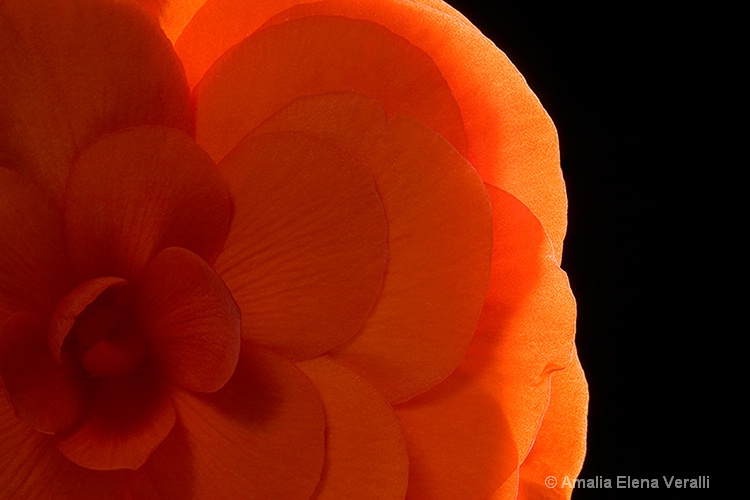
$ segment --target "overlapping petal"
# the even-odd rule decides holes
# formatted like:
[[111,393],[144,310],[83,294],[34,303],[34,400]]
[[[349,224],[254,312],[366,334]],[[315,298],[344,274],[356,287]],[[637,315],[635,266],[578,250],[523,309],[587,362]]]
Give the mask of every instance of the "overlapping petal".
[[284,130],[301,130],[338,144],[360,157],[371,169],[381,195],[388,225],[388,261],[382,291],[361,332],[349,342],[332,352],[333,357],[366,377],[392,401],[403,401],[430,388],[443,379],[458,365],[473,334],[488,284],[491,241],[491,223],[486,192],[475,172],[452,147],[436,134],[418,123],[399,117],[388,122],[381,106],[375,101],[359,94],[345,93],[301,98],[268,119],[255,131]]
[[182,248],[166,248],[149,263],[133,293],[133,312],[146,340],[151,358],[156,368],[172,382],[186,389],[201,392],[213,392],[224,386],[234,372],[239,358],[240,346],[240,312],[225,285],[209,266],[196,255]]
[[[194,91],[196,102],[196,140],[218,161],[247,133],[273,112],[298,97],[340,91],[355,91],[378,99],[389,115],[396,114],[415,117],[446,138],[463,154],[466,148],[460,112],[444,79],[430,58],[405,39],[374,23],[336,17],[320,16],[300,19],[268,27],[250,36],[224,55],[206,74]],[[280,58],[285,64],[274,64]]]
[[[395,34],[408,40],[431,57],[446,82],[460,110],[467,141],[467,158],[485,181],[508,191],[521,200],[539,219],[550,236],[559,264],[566,227],[566,200],[563,180],[559,167],[559,153],[554,125],[518,71],[501,51],[459,13],[446,4],[432,0],[328,0],[313,2],[306,0],[238,2],[231,0],[210,0],[205,3],[194,15],[175,43],[177,53],[185,63],[189,81],[196,82],[223,53],[259,28],[271,18],[284,11],[284,18],[311,16],[337,16],[372,21],[386,27]],[[173,1],[172,9],[179,9],[179,1]]]
[[244,141],[218,165],[235,199],[235,217],[226,246],[216,263],[217,272],[227,284],[242,310],[244,335],[251,342],[268,346],[294,359],[304,359],[316,356],[344,342],[357,332],[371,310],[380,290],[386,261],[386,223],[382,205],[371,172],[359,161],[332,145],[300,133],[259,135]]
[[88,469],[103,471],[122,469],[136,470],[144,464],[152,452],[168,435],[175,423],[176,413],[171,399],[165,394],[166,388],[156,380],[146,367],[132,374],[120,377],[103,377],[94,379],[89,411],[82,424],[58,442],[58,447],[62,454],[73,462]]
[[[552,377],[550,402],[531,451],[520,467],[519,498],[539,499],[569,499],[573,489],[562,485],[564,477],[575,478],[580,472],[585,454],[588,396],[586,380],[576,353],[566,369],[554,373]],[[545,477],[555,476],[560,482],[558,487],[553,489],[543,486]]]
[[164,498],[191,498],[306,499],[310,497],[320,477],[323,462],[325,418],[320,400],[310,380],[289,361],[267,350],[244,344],[237,370],[225,387],[215,393],[203,395],[181,391],[174,394],[179,420],[170,436],[152,455],[143,470]]
[[298,365],[314,383],[324,404],[326,419],[326,459],[321,480],[312,498],[320,500],[350,498],[381,500],[404,498],[409,474],[409,462],[403,434],[392,408],[379,392],[365,380],[325,356],[298,363]]
[[21,312],[13,315],[5,322],[0,332],[0,374],[9,398],[18,417],[40,432],[51,433],[67,430],[83,416],[88,398],[88,377],[79,364],[74,363],[70,356],[56,360],[50,352],[47,339],[47,324],[44,318],[30,313]]
[[59,2],[40,0],[6,0],[0,3],[0,120],[0,164],[28,176],[45,189],[55,201],[61,202],[68,170],[76,154],[100,135],[127,126],[157,124],[179,128],[190,134],[193,127],[189,104],[189,93],[182,70],[169,42],[154,21],[129,2],[103,2],[95,0],[74,0]]
[[147,263],[166,247],[175,246],[186,248],[212,264],[224,243],[231,217],[229,194],[212,161],[186,134],[174,129],[152,126],[128,129],[102,137],[83,151],[72,168],[66,191],[65,210],[66,235],[68,250],[79,279],[89,279],[101,276],[116,276],[131,280],[138,277]]
[[0,467],[0,498],[56,498],[64,497],[85,500],[100,500],[104,498],[119,498],[127,487],[129,471],[118,471],[104,472],[85,469],[75,464],[61,454],[57,448],[55,437],[40,433],[17,418],[6,396],[4,388],[0,387]]
[[0,270],[0,325],[14,312],[22,310],[35,311],[41,314],[49,314],[62,296],[66,294],[72,282],[66,260],[62,218],[60,211],[42,190],[20,175],[4,168],[0,168],[0,228]]
[[[477,331],[459,368],[437,388],[395,408],[404,428],[411,458],[410,494],[432,498],[486,498],[514,478],[513,473],[529,452],[536,437],[549,401],[551,373],[569,363],[572,349],[574,306],[565,275],[555,263],[552,247],[540,223],[522,203],[506,192],[490,187],[495,237],[493,247],[492,281]],[[471,444],[447,448],[446,443],[467,443]],[[515,484],[508,489],[515,493]],[[491,439],[476,436],[495,436]]]

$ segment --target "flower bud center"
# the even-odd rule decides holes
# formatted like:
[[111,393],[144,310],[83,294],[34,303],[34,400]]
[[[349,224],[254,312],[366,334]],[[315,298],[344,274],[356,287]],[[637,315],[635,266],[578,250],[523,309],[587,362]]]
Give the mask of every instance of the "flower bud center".
[[100,297],[86,308],[76,319],[73,329],[81,361],[86,370],[94,377],[112,377],[126,375],[137,369],[145,361],[147,351],[145,340],[135,326],[129,311],[104,297]]

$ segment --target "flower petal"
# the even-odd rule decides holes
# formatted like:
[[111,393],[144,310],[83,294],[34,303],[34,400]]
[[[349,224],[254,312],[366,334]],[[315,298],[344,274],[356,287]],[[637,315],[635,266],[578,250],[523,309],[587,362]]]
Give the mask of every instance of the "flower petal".
[[325,356],[296,363],[317,387],[324,405],[326,420],[326,458],[321,481],[313,498],[317,500],[351,498],[367,500],[403,499],[406,491],[409,467],[405,441],[398,422],[391,406],[375,388],[362,378]]
[[562,487],[551,489],[544,483],[544,479],[551,475],[557,478],[575,478],[580,472],[585,454],[588,398],[587,384],[577,354],[574,353],[573,359],[568,367],[552,374],[550,402],[530,453],[521,465],[520,470],[519,497],[526,498],[569,499],[573,489]]
[[101,377],[92,380],[92,389],[90,413],[73,433],[58,442],[58,448],[68,459],[85,468],[102,471],[121,469],[138,469],[147,460],[151,453],[166,437],[174,425],[176,417],[174,406],[165,389],[155,381],[150,370],[142,369],[138,372],[124,377]]
[[330,144],[298,134],[267,134],[245,140],[218,165],[235,198],[235,217],[225,249],[215,263],[217,272],[227,284],[242,310],[244,335],[255,343],[270,347],[294,359],[314,357],[342,343],[356,333],[372,308],[380,288],[386,259],[386,228],[382,205],[369,170]]
[[143,124],[159,124],[179,128],[190,134],[192,127],[188,90],[181,67],[168,41],[154,21],[127,2],[103,2],[95,0],[71,0],[63,2],[50,2],[46,0],[6,0],[0,3],[0,113],[0,160],[4,165],[27,175],[44,188],[55,201],[61,202],[69,166],[78,152],[99,135],[124,127]]
[[85,410],[88,386],[88,377],[80,365],[75,363],[68,357],[62,360],[56,361],[50,352],[47,340],[47,322],[40,317],[27,313],[17,313],[9,318],[4,324],[0,333],[0,373],[10,400],[17,416],[40,432],[53,433],[68,429],[82,417]]
[[188,136],[178,130],[161,127],[149,126],[128,129],[103,137],[84,150],[71,170],[66,192],[65,222],[69,253],[81,280],[103,276],[119,276],[134,282],[148,261],[166,247],[177,246],[191,250],[209,263],[213,262],[224,243],[231,216],[229,195],[211,160]]
[[95,500],[121,498],[128,476],[127,471],[102,472],[85,469],[75,464],[63,456],[56,447],[56,438],[36,431],[16,417],[3,389],[0,382],[0,464],[0,498],[22,498],[26,499],[53,498],[73,498],[77,500]]
[[575,303],[566,274],[558,267],[552,244],[542,225],[532,212],[511,194],[490,186],[488,190],[493,208],[493,221],[495,234],[491,283],[476,333],[467,353],[466,362],[482,367],[482,377],[478,377],[478,382],[494,388],[492,392],[508,420],[520,463],[526,456],[533,443],[549,401],[549,387],[552,373],[568,365],[574,345],[575,325]]
[[273,112],[300,96],[340,91],[355,91],[380,100],[388,113],[415,117],[446,138],[461,152],[465,152],[465,140],[460,112],[442,76],[430,58],[406,40],[374,23],[335,17],[310,17],[266,28],[249,37],[219,60],[195,88],[196,110],[196,139],[217,162],[234,147],[242,137]]
[[[566,196],[559,164],[559,150],[554,125],[519,72],[501,51],[461,14],[444,2],[433,0],[327,0],[312,2],[308,0],[258,0],[248,3],[231,0],[208,0],[187,25],[176,43],[176,50],[185,65],[189,81],[195,83],[222,54],[254,32],[276,14],[283,19],[294,19],[300,16],[338,16],[371,21],[382,25],[398,36],[406,39],[431,57],[447,84],[459,108],[468,151],[466,156],[485,181],[508,191],[522,201],[540,220],[551,238],[558,264],[562,256],[562,244],[566,229]],[[393,76],[377,68],[371,75],[378,75]],[[404,65],[399,71],[408,74],[412,69]],[[430,125],[422,116],[413,116]],[[452,137],[444,135],[452,144]]]
[[323,460],[325,423],[322,406],[314,386],[292,363],[264,349],[244,344],[235,375],[224,388],[214,393],[203,395],[181,391],[174,395],[180,419],[173,432],[155,452],[144,468],[156,487],[165,498],[191,498],[308,499],[319,479]]
[[59,363],[61,362],[63,344],[75,322],[77,317],[98,298],[109,290],[114,290],[128,284],[125,279],[114,277],[100,277],[85,282],[76,287],[59,302],[52,316],[49,326],[48,342],[50,351],[55,360]]
[[573,344],[575,308],[565,274],[558,267],[548,238],[536,217],[513,196],[494,187],[488,187],[492,204],[494,232],[492,274],[490,289],[476,333],[459,368],[440,385],[395,409],[404,429],[411,460],[410,495],[432,498],[488,498],[496,491],[507,488],[508,498],[515,498],[518,478],[515,472],[531,448],[547,408],[552,372],[561,369],[569,362]]
[[392,403],[403,401],[430,388],[445,378],[460,362],[476,326],[489,281],[491,234],[490,210],[485,189],[472,167],[443,139],[420,124],[398,116],[386,124],[384,112],[377,102],[357,94],[347,93],[301,98],[261,124],[257,132],[276,130],[302,130],[337,144],[357,155],[371,168],[385,209],[388,226],[388,263],[380,296],[362,331],[349,342],[331,353],[334,358],[362,375],[384,393]]
[[138,322],[143,329],[152,354],[152,363],[175,384],[186,389],[201,392],[212,392],[218,390],[230,379],[236,368],[240,350],[240,312],[225,285],[209,266],[196,255],[182,248],[167,248],[160,253],[148,264],[134,292],[133,310]]
[[35,186],[27,179],[5,168],[0,168],[0,270],[0,325],[14,312],[25,310],[36,311],[41,314],[49,314],[71,285],[70,273],[66,261],[62,218],[58,209],[39,188]]

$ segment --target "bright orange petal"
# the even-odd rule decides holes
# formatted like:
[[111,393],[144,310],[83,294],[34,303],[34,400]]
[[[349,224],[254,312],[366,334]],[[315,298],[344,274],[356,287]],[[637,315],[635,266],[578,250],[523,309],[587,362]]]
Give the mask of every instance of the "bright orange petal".
[[[581,469],[586,448],[586,438],[588,395],[587,385],[577,354],[576,353],[568,367],[553,374],[551,384],[551,395],[549,405],[531,451],[520,467],[519,500],[548,499],[553,500],[570,498],[573,488],[562,486],[565,478],[574,481]],[[548,476],[554,476],[558,481],[558,487],[550,489],[544,482]]]
[[317,387],[324,405],[326,418],[326,459],[321,480],[313,498],[317,500],[334,500],[348,498],[367,500],[403,499],[406,491],[409,467],[405,441],[398,422],[391,406],[376,389],[365,380],[325,356],[297,363]]
[[4,324],[0,333],[0,376],[17,415],[27,423],[41,432],[52,433],[67,430],[83,416],[88,392],[88,377],[79,364],[75,363],[68,357],[63,360],[56,361],[50,352],[47,340],[47,323],[43,318],[27,313],[17,313],[9,318]]
[[101,276],[118,276],[133,281],[140,273],[147,262],[167,246],[185,247],[211,264],[223,245],[228,230],[231,214],[229,195],[212,161],[188,136],[179,131],[162,127],[139,127],[124,130],[101,138],[83,151],[72,169],[66,192],[65,220],[68,249],[80,279],[89,279]]
[[376,101],[357,94],[348,93],[302,98],[267,120],[256,132],[276,130],[301,130],[337,144],[357,155],[371,168],[385,209],[388,226],[388,262],[381,294],[361,333],[332,353],[334,358],[367,378],[393,402],[403,401],[430,388],[445,378],[460,362],[473,333],[487,289],[491,241],[490,215],[486,191],[476,173],[455,150],[436,134],[418,123],[399,117],[387,123],[383,109]]
[[382,205],[369,170],[330,144],[299,134],[269,134],[244,140],[219,166],[235,199],[235,217],[226,246],[216,263],[216,269],[237,300],[243,315],[243,334],[253,342],[268,346],[295,359],[314,357],[340,344],[355,334],[372,308],[381,286],[386,254],[386,228]]
[[57,302],[67,291],[72,284],[65,254],[62,217],[59,211],[44,193],[27,179],[5,168],[0,168],[0,270],[0,325],[14,312],[22,310],[36,311],[43,315],[51,313]]
[[215,393],[204,395],[180,391],[175,396],[179,419],[174,431],[154,453],[144,469],[164,498],[192,498],[309,499],[319,479],[323,462],[325,421],[321,402],[313,385],[292,363],[264,349],[244,345],[236,374],[225,387]]
[[379,99],[389,115],[396,114],[415,117],[446,138],[461,152],[465,152],[465,139],[460,112],[441,74],[428,56],[407,41],[375,23],[332,17],[311,17],[269,27],[249,37],[219,60],[204,77],[195,89],[196,109],[196,140],[218,161],[234,147],[242,137],[279,108],[301,96],[340,91],[354,91]]
[[494,237],[491,287],[477,331],[459,368],[445,381],[430,391],[395,408],[404,429],[411,459],[410,496],[417,498],[487,498],[507,487],[511,499],[517,490],[517,477],[514,473],[531,448],[547,408],[551,375],[569,362],[573,342],[575,310],[567,279],[554,260],[552,247],[540,223],[528,209],[510,194],[490,186],[489,191],[492,204]]
[[[185,65],[189,80],[196,83],[206,71],[224,52],[254,32],[272,17],[291,7],[299,5],[283,15],[287,18],[315,15],[332,15],[373,21],[382,25],[421,49],[433,59],[459,107],[468,147],[467,157],[484,181],[507,190],[527,205],[541,221],[553,242],[556,259],[560,262],[566,226],[566,200],[563,180],[559,166],[559,150],[554,125],[518,71],[501,51],[462,15],[443,2],[432,0],[331,0],[311,2],[307,0],[258,0],[248,3],[231,0],[209,0],[194,16],[176,43],[176,50]],[[393,76],[376,70],[374,80],[386,80]],[[399,71],[409,73],[404,65]]]
[[0,111],[0,163],[32,178],[57,201],[61,201],[69,166],[77,153],[98,136],[129,125],[158,124],[179,128],[190,134],[192,127],[188,90],[181,67],[168,41],[154,21],[127,2],[103,2],[95,0],[72,0],[61,2],[42,0],[6,0],[0,3]]
[[71,461],[86,468],[101,471],[120,469],[136,469],[143,465],[153,450],[163,441],[174,425],[176,416],[174,405],[163,387],[154,381],[152,374],[146,369],[138,373],[122,377],[102,377],[94,379],[90,405],[90,413],[73,433],[58,441],[58,449]]
[[202,392],[212,392],[221,388],[231,377],[236,367],[240,349],[240,312],[225,285],[207,264],[194,254],[181,248],[168,248],[157,255],[147,266],[134,292],[133,310],[139,324],[143,329],[155,366],[174,383],[186,389]]

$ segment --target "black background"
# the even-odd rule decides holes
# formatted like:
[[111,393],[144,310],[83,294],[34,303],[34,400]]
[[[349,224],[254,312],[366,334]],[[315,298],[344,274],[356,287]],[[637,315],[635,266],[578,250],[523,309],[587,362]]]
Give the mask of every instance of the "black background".
[[722,447],[738,446],[737,421],[741,422],[739,376],[732,375],[731,353],[743,350],[737,339],[746,336],[746,325],[730,321],[742,293],[730,283],[743,284],[744,258],[739,253],[741,246],[734,236],[748,224],[733,219],[740,212],[741,185],[732,174],[749,163],[733,153],[741,138],[739,97],[734,70],[748,56],[734,57],[730,52],[739,45],[733,23],[740,15],[715,5],[653,3],[646,6],[605,2],[488,2],[450,1],[501,48],[520,70],[554,120],[560,136],[562,164],[569,197],[569,227],[562,267],[568,272],[578,304],[577,346],[590,386],[588,451],[581,478],[645,478],[710,476],[710,490],[686,491],[662,490],[577,490],[573,500],[592,498],[712,498],[742,476],[740,465],[719,467]]

